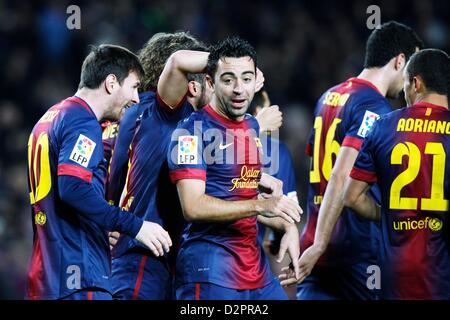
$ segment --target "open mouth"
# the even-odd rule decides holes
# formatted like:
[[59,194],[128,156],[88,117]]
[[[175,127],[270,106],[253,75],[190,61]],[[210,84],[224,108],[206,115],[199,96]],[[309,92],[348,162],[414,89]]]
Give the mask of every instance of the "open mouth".
[[232,107],[238,109],[242,108],[244,107],[246,103],[246,99],[233,99],[231,100],[232,104]]

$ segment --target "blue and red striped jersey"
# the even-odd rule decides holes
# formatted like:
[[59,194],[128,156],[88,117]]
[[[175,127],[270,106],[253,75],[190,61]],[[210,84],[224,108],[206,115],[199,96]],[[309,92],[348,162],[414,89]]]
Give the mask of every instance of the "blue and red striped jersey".
[[[391,111],[391,107],[385,98],[372,83],[358,78],[352,78],[328,90],[320,98],[316,106],[314,126],[311,132],[306,152],[312,157],[308,195],[307,221],[301,237],[301,249],[304,250],[313,244],[319,210],[336,159],[341,146],[352,147],[359,150],[367,133],[371,128],[378,117]],[[369,261],[376,258],[377,243],[376,236],[378,227],[375,223],[363,220],[354,215],[349,209],[345,208],[337,222],[327,249],[324,255],[318,260],[318,265],[331,265],[351,263],[363,260]]]
[[[273,176],[283,182],[283,194],[293,198],[298,202],[297,194],[296,175],[291,154],[286,144],[279,140],[271,137],[265,134],[261,134],[261,142],[263,146],[263,172]],[[272,244],[278,248],[282,235],[278,232],[271,230],[269,237],[270,240],[276,242]],[[258,242],[263,243],[266,227],[263,223],[258,223]]]
[[[205,180],[205,194],[217,198],[230,201],[256,199],[258,192],[257,188],[261,174],[261,162],[260,153],[262,146],[258,136],[259,126],[255,118],[247,114],[242,121],[232,121],[218,114],[209,104],[180,123],[173,135],[168,154],[170,175],[173,182],[184,179]],[[177,261],[176,283],[180,284],[188,282],[208,282],[229,288],[240,289],[251,289],[260,288],[270,283],[272,278],[268,262],[257,240],[257,217],[249,217],[226,223],[198,222],[189,223],[185,228]]]
[[28,167],[30,198],[32,210],[34,242],[28,277],[27,299],[51,299],[60,298],[82,288],[95,287],[110,290],[110,261],[109,246],[106,230],[117,227],[124,232],[136,235],[143,222],[131,215],[107,204],[104,198],[104,179],[107,168],[102,143],[102,129],[93,112],[86,102],[77,97],[70,97],[50,108],[33,128],[28,144]]
[[[120,205],[120,198],[125,185],[129,159],[129,151],[131,142],[134,136],[139,117],[148,105],[155,97],[155,93],[151,91],[139,94],[140,100],[141,103],[133,105],[125,110],[123,115],[119,123],[115,123],[111,124],[119,127],[114,140],[104,137],[105,157],[108,156],[108,149],[112,149],[113,152],[109,153],[110,158],[109,165],[109,172],[106,187],[106,198],[108,202],[116,205]],[[111,133],[116,131],[112,126]]]
[[450,181],[449,177],[450,167],[450,111],[443,107],[424,102],[420,102],[410,107],[401,109],[388,114],[377,121],[372,132],[368,135],[351,173],[352,178],[370,183],[378,182],[381,192],[381,224],[382,228],[381,255],[382,295],[388,299],[450,299],[450,287],[449,205]]
[[[140,95],[140,104],[137,108],[143,110],[142,115],[138,118],[135,131],[130,145],[128,170],[125,187],[125,196],[122,202],[121,207],[132,212],[137,216],[145,220],[160,224],[167,230],[174,223],[171,219],[182,219],[180,212],[178,216],[173,212],[159,212],[171,207],[158,202],[159,187],[164,179],[169,181],[167,166],[167,151],[170,143],[171,135],[178,122],[191,114],[193,109],[185,96],[176,108],[171,109],[153,92],[147,92]],[[119,257],[129,249],[142,245],[134,239],[122,234],[112,253],[114,257]]]
[[104,157],[108,165],[110,163],[114,149],[118,134],[119,126],[119,122],[117,121],[112,121],[106,120],[101,123],[102,131],[102,142],[104,150]]

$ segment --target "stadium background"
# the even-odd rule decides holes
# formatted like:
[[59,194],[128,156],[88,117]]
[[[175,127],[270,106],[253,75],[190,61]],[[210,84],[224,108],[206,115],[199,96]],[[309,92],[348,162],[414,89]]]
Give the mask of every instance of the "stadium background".
[[[329,87],[359,73],[362,67],[365,41],[370,32],[366,25],[368,5],[377,4],[381,10],[381,23],[394,19],[413,27],[429,47],[436,47],[450,52],[450,3],[444,0],[382,1],[320,1],[268,0],[254,1],[220,0],[85,1],[16,1],[0,0],[0,231],[0,299],[22,299],[27,266],[32,246],[32,232],[26,174],[27,140],[32,127],[49,106],[76,92],[81,64],[90,44],[108,43],[121,44],[136,52],[154,33],[187,30],[208,44],[230,35],[238,35],[250,41],[257,49],[259,64],[265,75],[267,88],[273,104],[279,104],[284,113],[284,123],[280,136],[287,143],[294,158],[298,179],[298,194],[304,208],[309,164],[303,152],[310,127],[315,100]],[[75,3],[81,8],[81,30],[68,30],[66,26],[66,7]],[[405,103],[399,98],[393,105],[399,106]]]

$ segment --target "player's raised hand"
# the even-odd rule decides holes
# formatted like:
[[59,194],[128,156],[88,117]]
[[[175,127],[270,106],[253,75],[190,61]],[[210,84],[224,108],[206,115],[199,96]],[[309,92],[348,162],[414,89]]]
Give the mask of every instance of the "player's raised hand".
[[303,211],[299,205],[299,204],[294,201],[283,194],[282,196],[275,196],[268,198],[260,200],[261,205],[257,207],[258,213],[266,217],[279,217],[285,220],[290,223],[300,222],[300,216]]
[[135,239],[147,246],[157,257],[164,255],[164,252],[169,252],[170,247],[172,243],[171,239],[167,231],[162,228],[159,224],[151,222],[145,221],[144,222]]
[[288,286],[301,283],[311,272],[323,252],[323,251],[318,248],[320,247],[313,245],[306,249],[301,256],[298,261],[298,268],[299,272],[297,277],[296,275],[295,268],[292,263],[289,267],[282,268],[282,274],[278,275],[282,286]]
[[266,107],[261,109],[256,116],[258,122],[260,127],[260,132],[273,131],[277,130],[281,127],[283,119],[282,113],[279,109],[279,105],[274,105]]
[[117,243],[120,237],[120,233],[116,231],[112,232],[109,232],[108,235],[110,247],[110,250],[112,250]]
[[258,68],[257,68],[256,72],[256,76],[255,80],[256,80],[255,88],[255,92],[256,92],[260,91],[264,84],[265,79],[262,71]]

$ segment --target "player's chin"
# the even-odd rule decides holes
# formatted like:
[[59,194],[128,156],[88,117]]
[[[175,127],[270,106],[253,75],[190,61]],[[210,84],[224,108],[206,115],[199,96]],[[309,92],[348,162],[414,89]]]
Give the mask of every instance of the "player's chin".
[[119,121],[123,114],[124,109],[120,109],[118,110],[110,111],[109,113],[105,115],[105,119],[106,118],[111,121]]
[[248,104],[239,105],[235,105],[231,104],[228,109],[230,113],[236,117],[242,116],[246,113],[248,108]]

